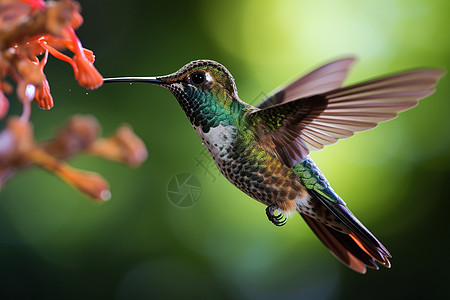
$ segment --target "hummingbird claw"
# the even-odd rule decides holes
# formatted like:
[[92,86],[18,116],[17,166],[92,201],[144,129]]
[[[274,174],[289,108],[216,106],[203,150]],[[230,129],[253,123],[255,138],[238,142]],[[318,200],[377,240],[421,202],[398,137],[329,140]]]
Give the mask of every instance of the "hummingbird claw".
[[285,225],[287,220],[286,219],[283,214],[281,214],[275,215],[274,211],[278,209],[279,208],[275,205],[271,205],[266,208],[266,213],[269,220],[276,226],[281,226]]

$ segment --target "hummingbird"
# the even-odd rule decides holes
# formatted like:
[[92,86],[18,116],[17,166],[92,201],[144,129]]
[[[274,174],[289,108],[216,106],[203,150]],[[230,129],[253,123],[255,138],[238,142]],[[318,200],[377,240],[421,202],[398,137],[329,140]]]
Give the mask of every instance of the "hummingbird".
[[211,60],[198,60],[190,62],[174,73],[165,76],[104,78],[104,82],[144,82],[165,88],[173,94],[221,172],[232,184],[249,196],[266,206],[265,211],[268,219],[276,226],[283,226],[291,213],[298,212],[318,237],[337,259],[355,271],[365,274],[366,268],[379,269],[378,264],[389,268],[391,255],[387,249],[352,213],[338,194],[334,191],[325,177],[309,156],[309,152],[321,150],[325,145],[335,144],[339,139],[347,138],[358,132],[374,128],[378,123],[395,118],[398,113],[416,106],[419,100],[433,93],[435,85],[444,72],[438,69],[428,68],[408,71],[344,87],[343,82],[356,58],[350,57],[330,62],[268,95],[255,107],[239,99],[233,76],[222,64]]

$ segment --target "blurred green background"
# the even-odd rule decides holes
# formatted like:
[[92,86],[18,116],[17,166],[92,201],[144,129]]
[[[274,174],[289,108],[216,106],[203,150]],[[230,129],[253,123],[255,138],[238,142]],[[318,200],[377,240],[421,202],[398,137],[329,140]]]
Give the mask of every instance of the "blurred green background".
[[[103,205],[96,204],[45,171],[35,168],[18,173],[0,193],[0,295],[5,299],[147,299],[155,298],[284,299],[441,299],[448,297],[449,241],[449,204],[448,187],[450,160],[450,80],[448,76],[440,81],[436,93],[396,119],[312,154],[317,164],[357,217],[383,242],[393,255],[391,269],[370,270],[364,276],[351,271],[334,258],[297,215],[283,227],[277,228],[267,221],[263,206],[245,195],[221,177],[203,151],[203,146],[172,95],[164,89],[144,84],[113,84],[91,92],[78,87],[69,65],[51,58],[46,70],[56,105],[48,112],[33,108],[32,119],[38,139],[46,139],[74,113],[94,114],[103,126],[103,134],[110,134],[123,122],[129,123],[148,146],[149,158],[139,169],[133,169],[96,158],[81,156],[70,162],[72,166],[100,172],[111,183],[112,199]],[[235,77],[240,97],[253,105],[275,88],[333,59],[354,54],[359,59],[346,84],[410,68],[429,66],[450,69],[450,1],[387,0],[383,1],[333,0],[305,1],[125,1],[81,1],[85,21],[78,33],[84,45],[96,54],[96,66],[105,77],[126,75],[147,76],[171,73],[192,60],[207,57],[223,63]],[[171,178],[182,171],[193,174],[201,181],[202,195],[195,207],[181,209],[169,202],[166,189]],[[19,114],[21,109],[14,100],[11,114]]]

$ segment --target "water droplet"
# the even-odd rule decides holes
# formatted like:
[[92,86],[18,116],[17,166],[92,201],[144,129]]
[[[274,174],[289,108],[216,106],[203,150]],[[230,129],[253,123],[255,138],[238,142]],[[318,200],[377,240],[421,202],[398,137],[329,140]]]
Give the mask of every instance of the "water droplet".
[[30,84],[28,84],[25,89],[25,96],[26,96],[28,100],[32,100],[33,99],[35,95],[35,91],[36,89],[34,85]]
[[110,200],[111,196],[111,192],[110,191],[105,189],[100,192],[100,200],[105,201],[106,201]]

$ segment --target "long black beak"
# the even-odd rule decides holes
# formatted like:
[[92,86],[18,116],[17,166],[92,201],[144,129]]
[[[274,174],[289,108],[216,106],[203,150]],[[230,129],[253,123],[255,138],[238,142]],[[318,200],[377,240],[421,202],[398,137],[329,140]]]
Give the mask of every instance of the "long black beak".
[[132,83],[137,82],[151,83],[156,85],[160,85],[166,83],[167,85],[167,82],[159,79],[156,77],[119,77],[115,78],[104,78],[103,81],[104,83],[117,82],[128,82]]

